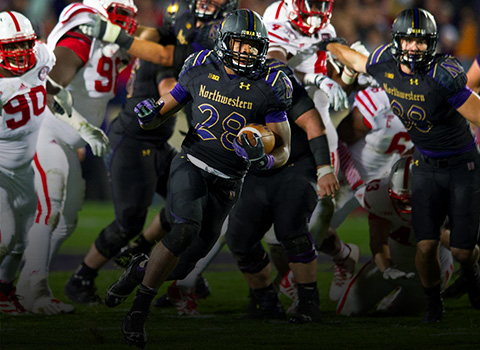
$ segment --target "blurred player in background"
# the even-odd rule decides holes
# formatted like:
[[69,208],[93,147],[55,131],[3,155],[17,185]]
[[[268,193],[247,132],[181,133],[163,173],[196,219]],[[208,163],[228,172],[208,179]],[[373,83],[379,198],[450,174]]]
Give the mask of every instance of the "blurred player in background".
[[34,313],[49,314],[51,309],[60,312],[71,312],[75,308],[62,303],[50,294],[47,301],[33,305],[22,299],[23,307],[18,301],[13,285],[27,242],[28,231],[33,224],[37,202],[34,185],[34,173],[31,161],[38,162],[38,155],[34,155],[41,124],[50,112],[47,107],[47,93],[54,98],[48,98],[49,106],[57,111],[54,115],[78,129],[83,127],[82,136],[102,136],[101,132],[95,130],[79,115],[71,116],[71,98],[68,92],[55,86],[55,82],[48,75],[55,62],[55,55],[47,45],[36,40],[36,35],[29,20],[19,12],[10,11],[0,13],[0,80],[1,94],[0,155],[0,246],[0,310],[11,315],[20,314],[27,310]]
[[37,203],[34,185],[34,174],[32,164],[40,126],[44,119],[47,102],[46,83],[48,74],[55,62],[55,56],[44,44],[36,40],[36,35],[29,20],[23,15],[17,12],[0,12],[0,88],[2,92],[0,96],[0,230],[0,312],[15,316],[26,312],[17,297],[14,282],[27,241],[27,233],[33,222]]
[[[363,205],[368,212],[370,243],[372,257],[349,282],[340,299],[337,308],[337,314],[349,316],[361,316],[370,311],[380,302],[379,308],[397,315],[413,315],[423,312],[428,301],[422,290],[422,285],[415,266],[416,245],[411,223],[411,207],[410,203],[411,191],[411,156],[399,159],[393,166],[390,175],[384,178],[371,180],[366,186]],[[440,246],[440,255],[442,283],[443,291],[453,272],[453,262],[451,254],[445,246]]]
[[[19,278],[18,289],[27,304],[32,304],[34,309],[36,303],[46,304],[42,308],[52,315],[63,311],[53,305],[52,294],[48,284],[48,271],[51,262],[61,245],[74,231],[83,199],[84,186],[77,149],[85,146],[85,142],[81,139],[82,133],[60,123],[51,116],[47,116],[40,133],[37,146],[36,173],[36,189],[39,199],[36,220],[29,234],[30,243],[27,249],[25,265]],[[129,55],[116,44],[106,43],[83,34],[78,27],[83,24],[95,22],[97,13],[100,13],[111,21],[120,25],[130,32],[135,31],[136,25],[135,17],[137,9],[131,0],[105,1],[85,0],[83,4],[77,2],[64,8],[57,24],[48,37],[47,42],[57,57],[57,63],[51,73],[51,77],[58,85],[67,89],[73,98],[73,114],[83,115],[97,130],[104,120],[108,101],[115,95],[119,73],[130,60]],[[108,140],[102,131],[101,135],[94,136],[89,144],[98,143],[92,149],[94,155],[100,156],[105,153]],[[65,294],[70,298],[68,289]]]

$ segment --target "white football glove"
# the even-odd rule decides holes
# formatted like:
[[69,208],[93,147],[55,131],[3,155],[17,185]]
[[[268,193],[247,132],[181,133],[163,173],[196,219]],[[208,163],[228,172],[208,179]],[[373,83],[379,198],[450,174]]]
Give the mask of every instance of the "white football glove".
[[386,280],[409,279],[412,278],[416,275],[415,274],[414,272],[409,272],[407,273],[402,271],[398,269],[394,266],[391,267],[387,267],[384,271],[383,274],[383,278]]
[[104,155],[108,151],[109,140],[105,133],[99,128],[94,126],[87,122],[82,123],[77,131],[83,140],[88,143],[92,151],[93,155],[100,157]]
[[304,80],[305,85],[314,85],[326,93],[328,97],[330,102],[330,106],[336,111],[343,109],[347,109],[349,105],[348,96],[339,84],[330,78],[324,75],[318,74],[314,74],[310,73],[305,75]]
[[370,54],[369,50],[359,41],[357,41],[351,45],[350,48],[368,57]]
[[94,15],[96,21],[80,25],[79,28],[85,35],[93,37],[106,42],[119,44],[117,45],[128,50],[133,42],[134,38],[118,25],[106,20],[99,15]]

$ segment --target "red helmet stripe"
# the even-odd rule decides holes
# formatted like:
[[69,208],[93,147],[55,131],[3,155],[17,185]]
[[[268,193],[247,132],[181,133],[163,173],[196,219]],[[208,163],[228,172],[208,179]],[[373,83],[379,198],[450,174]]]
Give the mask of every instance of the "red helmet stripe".
[[17,19],[16,18],[12,12],[8,11],[7,12],[11,17],[17,31],[18,32],[20,32],[20,26]]

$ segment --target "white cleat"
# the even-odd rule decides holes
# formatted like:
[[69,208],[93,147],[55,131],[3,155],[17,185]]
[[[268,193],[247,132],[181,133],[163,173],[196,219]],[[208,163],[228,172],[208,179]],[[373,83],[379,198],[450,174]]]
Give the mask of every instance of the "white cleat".
[[335,263],[334,268],[334,275],[329,292],[329,296],[330,300],[335,301],[339,300],[345,288],[348,284],[348,281],[352,278],[355,273],[355,268],[360,256],[360,251],[357,245],[350,243],[346,245],[350,248],[350,253],[348,257],[343,260],[343,261]]
[[50,296],[45,296],[47,297],[42,297],[34,301],[33,306],[29,311],[34,314],[45,315],[49,316],[53,315],[73,313],[75,311],[75,307],[73,305],[64,303],[59,300],[55,298]]
[[296,282],[292,271],[290,269],[286,274],[281,281],[279,287],[280,292],[285,295],[292,300],[292,303],[286,312],[288,314],[295,314],[298,303],[298,291]]

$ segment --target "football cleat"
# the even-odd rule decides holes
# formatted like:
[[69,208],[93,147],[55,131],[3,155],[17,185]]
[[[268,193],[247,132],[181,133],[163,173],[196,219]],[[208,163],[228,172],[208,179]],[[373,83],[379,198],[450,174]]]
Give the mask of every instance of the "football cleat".
[[350,248],[350,252],[349,256],[340,262],[336,262],[334,266],[334,275],[329,292],[329,296],[330,300],[335,301],[339,300],[346,286],[348,281],[352,278],[355,272],[355,268],[360,256],[360,251],[357,245],[350,243],[346,245]]
[[76,273],[71,276],[65,287],[65,294],[69,299],[75,303],[82,304],[89,304],[93,305],[101,303],[102,301],[100,297],[97,293],[97,290],[94,283],[94,277],[88,277],[80,275]]
[[314,322],[318,323],[322,322],[322,316],[320,308],[319,293],[318,288],[315,286],[314,288],[300,287],[299,290],[298,305],[295,314],[289,318],[289,322],[293,324],[302,324]]
[[113,258],[114,263],[119,266],[125,268],[129,265],[133,257],[138,254],[142,254],[149,255],[152,246],[146,246],[133,242],[128,245],[122,248],[120,252]]
[[293,301],[292,302],[291,306],[287,309],[286,313],[289,314],[295,313],[298,305],[298,294],[297,285],[292,271],[290,269],[286,274],[281,281],[279,285],[279,291]]
[[440,322],[443,317],[445,311],[444,309],[444,305],[441,297],[437,296],[438,297],[432,297],[428,298],[428,300],[425,313],[422,322],[425,323],[436,323]]
[[24,308],[20,303],[18,299],[18,297],[15,293],[15,288],[13,288],[8,295],[3,293],[4,292],[0,292],[0,311],[5,314],[15,316],[23,314],[26,312]]
[[145,274],[146,266],[149,259],[146,254],[141,253],[134,256],[127,268],[120,278],[110,286],[106,293],[105,300],[106,307],[114,307],[119,305],[128,298],[128,297],[142,281]]
[[145,348],[147,340],[145,325],[148,318],[148,313],[140,311],[134,311],[130,310],[126,316],[123,321],[122,328],[122,333],[124,337],[125,342],[130,346],[134,346],[138,347],[142,349]]
[[186,316],[199,316],[200,314],[197,308],[196,300],[198,297],[195,293],[195,288],[186,288],[177,286],[177,281],[175,281],[168,287],[167,292],[168,298],[175,307],[179,316],[185,315]]
[[470,269],[463,269],[463,275],[465,278],[467,285],[467,291],[470,302],[472,306],[476,309],[480,309],[480,268],[478,264]]
[[281,304],[275,291],[272,286],[272,288],[257,290],[259,289],[250,289],[250,300],[247,317],[254,319],[285,319],[285,312]]
[[45,297],[37,299],[34,303],[32,307],[29,311],[34,314],[46,315],[51,316],[49,315],[67,314],[72,313],[76,310],[74,305],[64,303],[57,299],[52,297]]
[[[195,290],[195,294],[197,299],[206,299],[211,293],[211,291],[207,280],[201,275],[196,280]],[[168,307],[172,307],[174,306],[168,296],[168,294],[164,294],[155,300],[154,304],[153,302],[154,307],[163,308]]]

